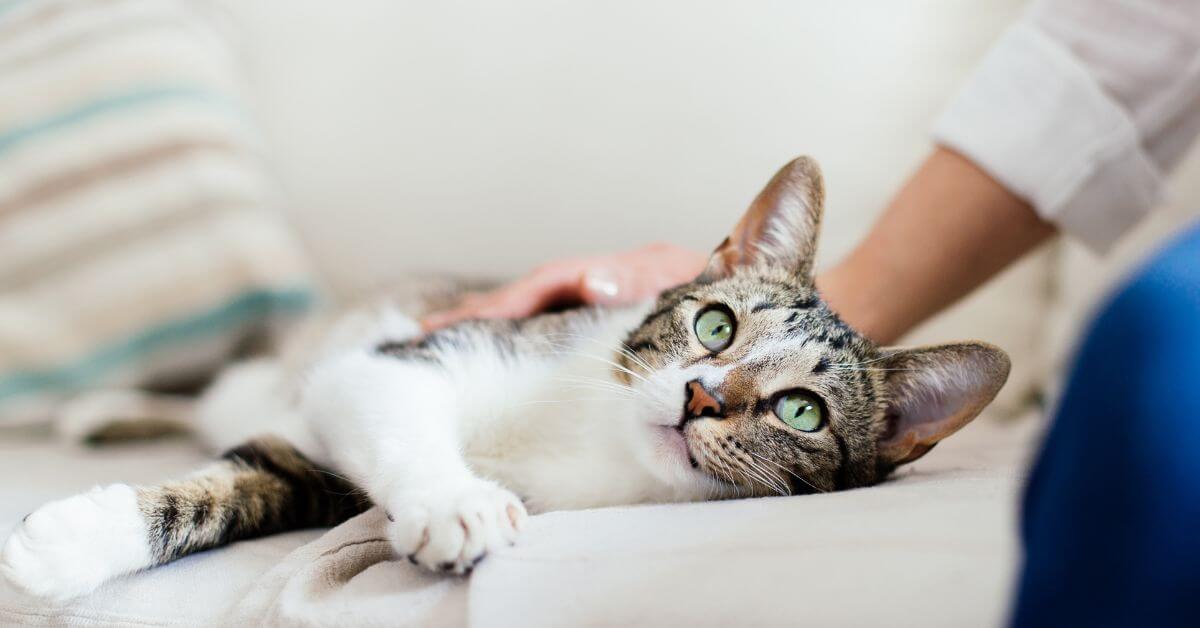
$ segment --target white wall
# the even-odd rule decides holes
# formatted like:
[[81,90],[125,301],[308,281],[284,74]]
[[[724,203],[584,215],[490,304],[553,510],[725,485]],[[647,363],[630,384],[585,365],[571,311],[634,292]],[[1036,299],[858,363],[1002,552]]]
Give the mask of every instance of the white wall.
[[319,258],[341,284],[354,289],[409,269],[440,269],[471,273],[516,273],[546,258],[624,248],[655,240],[669,240],[705,250],[715,245],[773,171],[797,153],[813,154],[825,165],[830,211],[821,258],[828,261],[848,249],[927,147],[926,129],[939,107],[1021,4],[1013,0],[739,2],[675,0],[461,2],[263,0],[229,2],[242,27],[253,88],[276,147],[295,216]]

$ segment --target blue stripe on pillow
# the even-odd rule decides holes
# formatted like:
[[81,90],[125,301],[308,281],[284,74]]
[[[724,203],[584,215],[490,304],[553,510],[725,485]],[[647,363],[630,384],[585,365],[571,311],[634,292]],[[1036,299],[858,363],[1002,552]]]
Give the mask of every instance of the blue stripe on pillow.
[[231,111],[241,118],[245,115],[235,103],[217,93],[198,87],[183,85],[151,85],[101,97],[30,123],[9,129],[0,129],[0,155],[20,143],[44,133],[53,132],[107,113],[167,101],[190,101],[216,105]]
[[98,382],[104,375],[112,370],[173,345],[196,342],[225,334],[256,319],[261,320],[272,314],[297,314],[306,311],[315,300],[313,291],[305,286],[288,289],[261,289],[248,291],[211,310],[156,326],[100,350],[76,363],[34,371],[21,372],[0,377],[0,402],[24,395],[74,390]]

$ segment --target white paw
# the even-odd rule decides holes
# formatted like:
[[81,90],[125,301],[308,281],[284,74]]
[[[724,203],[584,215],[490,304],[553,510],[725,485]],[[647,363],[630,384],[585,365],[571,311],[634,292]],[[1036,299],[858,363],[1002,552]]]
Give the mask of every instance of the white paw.
[[50,599],[63,600],[88,593],[110,578],[149,566],[151,562],[146,527],[137,503],[136,491],[128,485],[111,485],[45,505],[27,516],[8,539],[0,553],[0,573],[16,586],[31,594]]
[[513,493],[490,482],[476,479],[456,489],[401,497],[392,502],[396,505],[388,511],[390,540],[397,553],[430,570],[463,574],[469,572],[487,553],[512,544],[527,515],[521,502]]

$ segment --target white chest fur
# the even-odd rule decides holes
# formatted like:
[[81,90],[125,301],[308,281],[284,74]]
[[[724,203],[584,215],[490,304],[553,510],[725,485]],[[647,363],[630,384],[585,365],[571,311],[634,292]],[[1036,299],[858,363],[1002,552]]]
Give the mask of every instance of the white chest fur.
[[506,356],[488,355],[486,351],[465,353],[462,362],[449,366],[458,387],[458,399],[465,458],[480,474],[498,480],[522,496],[531,510],[539,511],[697,498],[682,495],[656,474],[649,445],[651,428],[638,420],[636,394],[615,379],[614,349],[644,313],[639,310],[616,312],[564,337],[559,354],[546,356],[532,355]]

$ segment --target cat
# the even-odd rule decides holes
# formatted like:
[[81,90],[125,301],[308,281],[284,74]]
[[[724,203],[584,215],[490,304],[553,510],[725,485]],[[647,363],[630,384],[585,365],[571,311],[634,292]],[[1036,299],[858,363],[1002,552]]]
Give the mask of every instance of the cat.
[[208,467],[178,481],[143,487],[116,484],[47,504],[27,516],[0,552],[0,572],[30,594],[62,599],[85,594],[109,579],[242,539],[302,528],[335,525],[374,505],[386,512],[389,539],[397,555],[438,573],[466,574],[488,553],[514,542],[529,512],[652,502],[675,502],[823,492],[869,486],[885,479],[898,466],[915,460],[975,417],[994,398],[1008,376],[1009,360],[1004,351],[980,341],[902,349],[879,347],[840,320],[822,300],[814,285],[813,262],[824,203],[823,179],[815,160],[802,156],[781,169],[758,196],[694,281],[662,292],[654,302],[626,308],[582,308],[517,320],[476,320],[423,335],[414,318],[394,308],[354,312],[294,354],[232,366],[192,407],[156,409],[182,413],[215,445],[249,436]]

